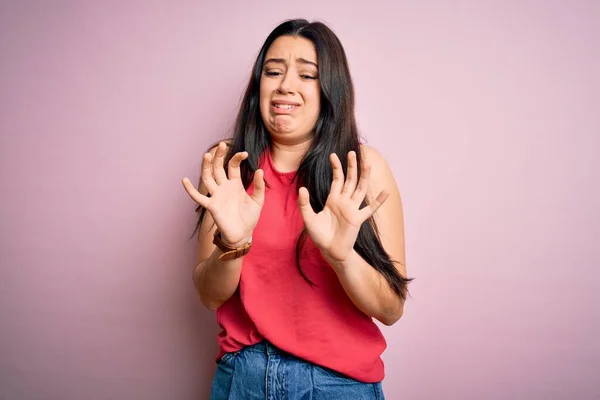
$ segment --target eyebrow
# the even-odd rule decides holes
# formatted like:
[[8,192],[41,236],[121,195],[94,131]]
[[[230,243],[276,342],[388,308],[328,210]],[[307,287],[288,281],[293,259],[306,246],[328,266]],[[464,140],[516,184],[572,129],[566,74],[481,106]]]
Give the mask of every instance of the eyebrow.
[[[265,65],[269,63],[275,63],[284,64],[286,63],[285,59],[281,58],[271,58],[267,60],[266,60],[263,65]],[[311,65],[317,68],[318,68],[318,66],[315,62],[302,58],[297,58],[296,61],[300,63],[307,64]]]

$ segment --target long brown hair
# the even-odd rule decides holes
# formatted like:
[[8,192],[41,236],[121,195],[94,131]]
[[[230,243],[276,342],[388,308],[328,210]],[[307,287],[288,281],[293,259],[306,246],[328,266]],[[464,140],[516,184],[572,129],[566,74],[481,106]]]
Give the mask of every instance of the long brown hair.
[[[309,22],[303,19],[295,19],[283,22],[270,33],[263,45],[254,64],[249,82],[245,91],[229,144],[226,163],[236,152],[248,151],[248,157],[241,165],[241,174],[244,187],[248,188],[253,179],[254,173],[259,167],[259,158],[264,151],[270,149],[271,141],[260,114],[260,82],[266,54],[272,43],[280,36],[299,36],[309,40],[315,45],[319,67],[319,80],[321,87],[320,114],[314,130],[314,138],[296,173],[296,180],[298,187],[305,186],[311,195],[311,204],[316,213],[324,208],[330,189],[333,175],[329,157],[330,153],[336,153],[341,160],[343,168],[347,169],[347,153],[352,150],[356,152],[359,172],[361,164],[360,139],[354,112],[355,102],[353,85],[344,48],[338,38],[331,29],[321,22]],[[399,273],[389,255],[383,248],[375,222],[371,218],[361,226],[354,248],[371,266],[383,275],[395,293],[406,299],[408,283],[413,279],[404,277]],[[314,285],[302,270],[299,257],[308,233],[304,230],[298,240],[296,248],[296,262],[300,273],[309,284]],[[200,226],[206,210],[198,205],[199,218],[196,229]]]

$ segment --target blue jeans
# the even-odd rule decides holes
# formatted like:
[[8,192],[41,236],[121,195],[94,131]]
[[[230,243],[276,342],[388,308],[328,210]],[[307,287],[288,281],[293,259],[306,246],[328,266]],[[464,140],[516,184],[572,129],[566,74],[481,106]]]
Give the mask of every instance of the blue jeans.
[[218,364],[211,391],[211,400],[372,400],[384,399],[381,383],[365,383],[350,378],[329,369],[318,366],[293,356],[275,347],[268,342],[264,341],[253,346],[247,347],[238,352],[225,354],[221,359]]

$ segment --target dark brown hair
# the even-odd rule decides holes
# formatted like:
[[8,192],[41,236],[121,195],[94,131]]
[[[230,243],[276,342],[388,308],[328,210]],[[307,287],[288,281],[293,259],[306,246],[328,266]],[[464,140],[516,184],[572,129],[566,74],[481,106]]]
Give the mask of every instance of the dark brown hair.
[[[295,176],[298,187],[304,186],[309,190],[312,207],[317,213],[324,208],[329,192],[332,180],[332,169],[329,159],[330,153],[336,153],[341,160],[343,168],[347,170],[347,153],[352,150],[356,152],[359,172],[361,163],[360,140],[354,113],[355,102],[353,85],[344,48],[338,38],[331,29],[321,22],[309,22],[303,19],[296,19],[283,22],[270,33],[263,45],[254,64],[249,82],[244,94],[234,127],[225,163],[237,152],[248,151],[248,158],[241,164],[241,173],[244,187],[248,188],[253,179],[254,173],[259,167],[259,158],[264,151],[270,149],[270,136],[263,123],[260,111],[260,85],[266,53],[273,42],[281,36],[298,36],[310,40],[315,46],[319,67],[319,80],[321,88],[320,114],[314,130],[314,139],[309,149],[303,158]],[[375,222],[372,217],[361,226],[354,248],[361,257],[383,275],[395,293],[406,299],[407,285],[412,279],[404,277],[399,273],[390,257],[382,246]],[[298,240],[296,248],[296,260],[299,271],[309,284],[313,284],[303,272],[299,262],[301,250],[307,235],[305,229]],[[196,209],[199,213],[198,230],[206,210],[200,206]]]

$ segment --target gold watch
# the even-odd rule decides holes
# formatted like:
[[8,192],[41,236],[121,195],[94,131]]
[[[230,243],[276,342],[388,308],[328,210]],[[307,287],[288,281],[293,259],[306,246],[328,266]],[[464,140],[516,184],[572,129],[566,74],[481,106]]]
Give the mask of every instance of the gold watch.
[[245,244],[237,248],[228,246],[222,241],[221,233],[216,229],[213,239],[213,243],[224,253],[219,257],[219,260],[224,261],[232,260],[246,255],[250,251],[252,240],[252,238]]

